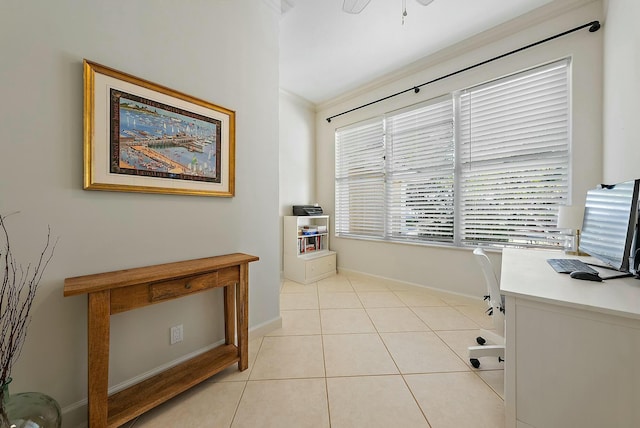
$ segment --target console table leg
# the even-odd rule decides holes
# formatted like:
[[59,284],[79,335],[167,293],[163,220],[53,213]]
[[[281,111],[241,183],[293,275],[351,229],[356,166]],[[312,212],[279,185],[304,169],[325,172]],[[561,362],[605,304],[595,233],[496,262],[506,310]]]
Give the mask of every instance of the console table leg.
[[225,329],[225,345],[235,344],[236,326],[235,298],[236,288],[236,284],[223,287],[224,299],[224,307]]
[[107,426],[108,410],[108,378],[109,356],[110,324],[110,290],[88,293],[88,395],[89,427],[94,428],[103,428]]
[[248,264],[246,263],[240,265],[240,280],[236,287],[237,322],[237,330],[239,358],[238,366],[240,371],[242,371],[248,368]]

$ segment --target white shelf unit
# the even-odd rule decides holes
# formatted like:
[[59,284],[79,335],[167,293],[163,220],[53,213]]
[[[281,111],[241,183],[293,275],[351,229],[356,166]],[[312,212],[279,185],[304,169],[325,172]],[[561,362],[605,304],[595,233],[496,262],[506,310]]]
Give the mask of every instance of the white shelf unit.
[[330,232],[329,215],[321,215],[317,216],[284,216],[284,274],[285,278],[304,284],[311,283],[330,276],[336,274],[336,252],[329,250]]

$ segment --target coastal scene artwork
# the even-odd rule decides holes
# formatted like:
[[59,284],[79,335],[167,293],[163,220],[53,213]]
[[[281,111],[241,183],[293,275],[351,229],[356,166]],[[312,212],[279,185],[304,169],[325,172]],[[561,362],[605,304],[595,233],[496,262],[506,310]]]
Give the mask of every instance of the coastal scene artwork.
[[203,100],[92,62],[84,59],[84,190],[94,190],[234,197],[235,183],[235,112]]
[[111,94],[111,154],[111,163],[110,168],[112,173],[220,183],[220,148],[219,144],[221,124],[219,120],[193,114],[186,111],[112,89]]

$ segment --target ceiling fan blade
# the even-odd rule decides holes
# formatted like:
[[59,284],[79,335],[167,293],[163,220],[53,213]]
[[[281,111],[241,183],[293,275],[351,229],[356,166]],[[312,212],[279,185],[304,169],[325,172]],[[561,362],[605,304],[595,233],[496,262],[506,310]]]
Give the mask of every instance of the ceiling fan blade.
[[354,14],[358,14],[369,4],[370,0],[343,0],[343,11],[349,13]]
[[433,2],[435,0],[415,0],[419,3],[425,6],[426,6]]

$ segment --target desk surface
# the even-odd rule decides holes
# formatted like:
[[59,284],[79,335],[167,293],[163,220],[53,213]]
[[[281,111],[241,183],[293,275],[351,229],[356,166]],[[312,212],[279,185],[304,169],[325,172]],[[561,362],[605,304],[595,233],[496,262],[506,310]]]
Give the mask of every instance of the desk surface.
[[[560,251],[543,250],[511,249],[503,249],[501,277],[501,290],[503,294],[514,296],[525,296],[530,299],[537,300],[558,305],[590,310],[629,318],[640,319],[640,280],[631,278],[613,279],[598,282],[573,279],[567,274],[556,273],[545,260],[551,258],[578,258],[587,262],[597,262],[597,260],[587,257],[579,257],[567,255]],[[616,272],[602,270],[603,278]]]

